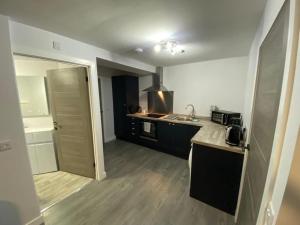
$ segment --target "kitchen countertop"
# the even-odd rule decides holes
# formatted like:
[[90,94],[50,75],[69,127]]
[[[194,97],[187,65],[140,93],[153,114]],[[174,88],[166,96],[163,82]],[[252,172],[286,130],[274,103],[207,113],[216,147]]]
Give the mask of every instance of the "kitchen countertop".
[[138,113],[134,114],[128,114],[127,116],[140,118],[144,119],[160,121],[164,121],[174,123],[184,124],[198,126],[202,128],[194,135],[194,136],[191,140],[191,142],[197,144],[215,148],[222,150],[233,152],[237,153],[244,154],[243,149],[242,147],[228,145],[225,141],[225,136],[226,132],[225,130],[225,126],[210,121],[210,118],[206,117],[196,117],[200,120],[196,122],[188,121],[181,121],[174,119],[167,119],[168,115],[158,118],[147,117],[146,114]]

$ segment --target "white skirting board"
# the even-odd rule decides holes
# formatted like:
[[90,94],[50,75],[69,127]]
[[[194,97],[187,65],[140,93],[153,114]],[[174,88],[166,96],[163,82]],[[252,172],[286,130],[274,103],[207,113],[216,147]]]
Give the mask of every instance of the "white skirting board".
[[37,217],[31,221],[27,223],[25,224],[27,225],[40,225],[44,224],[44,220],[42,215],[38,216],[40,217]]
[[110,137],[104,138],[104,140],[105,138],[104,143],[106,143],[116,140],[116,136],[112,136]]

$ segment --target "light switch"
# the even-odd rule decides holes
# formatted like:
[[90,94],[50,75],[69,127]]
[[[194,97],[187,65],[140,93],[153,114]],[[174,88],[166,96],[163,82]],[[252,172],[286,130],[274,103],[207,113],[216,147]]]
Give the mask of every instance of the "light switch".
[[1,141],[0,144],[0,152],[2,152],[12,150],[12,148],[11,141],[9,140],[5,141]]

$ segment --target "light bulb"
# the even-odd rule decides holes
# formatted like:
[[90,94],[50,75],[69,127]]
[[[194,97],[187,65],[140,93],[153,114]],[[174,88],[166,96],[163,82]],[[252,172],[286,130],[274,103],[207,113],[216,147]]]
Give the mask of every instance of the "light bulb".
[[161,50],[161,45],[160,44],[156,44],[154,48],[155,52],[160,52]]
[[167,50],[171,50],[173,46],[173,45],[169,40],[166,44],[166,48]]

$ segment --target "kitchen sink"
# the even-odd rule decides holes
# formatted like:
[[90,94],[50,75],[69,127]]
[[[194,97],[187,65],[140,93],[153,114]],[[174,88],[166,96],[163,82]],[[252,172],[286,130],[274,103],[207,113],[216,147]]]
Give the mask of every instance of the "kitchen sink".
[[180,115],[176,115],[172,114],[174,115],[170,115],[165,118],[168,119],[173,120],[184,121],[195,122],[199,122],[199,119],[195,118],[191,118],[190,116]]
[[200,120],[196,118],[192,118],[187,116],[178,116],[174,119],[181,121],[184,121],[197,122]]

